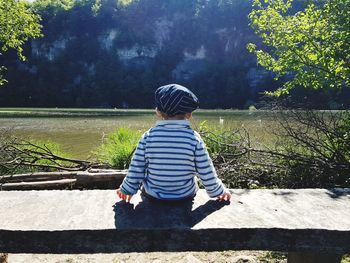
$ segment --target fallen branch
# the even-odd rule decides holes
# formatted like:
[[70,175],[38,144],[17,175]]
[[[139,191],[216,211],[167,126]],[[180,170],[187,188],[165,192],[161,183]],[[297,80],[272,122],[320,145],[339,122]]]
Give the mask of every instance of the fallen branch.
[[127,173],[127,170],[109,170],[103,169],[104,170],[94,169],[93,172],[87,171],[65,172],[44,172],[10,175],[0,176],[0,190],[34,190],[51,189],[74,188],[78,188],[92,186],[97,182],[111,183],[123,180]]
[[87,160],[82,160],[60,156],[55,153],[45,145],[44,146],[36,145],[28,141],[20,140],[16,138],[12,138],[1,141],[0,145],[0,156],[2,157],[0,161],[0,168],[1,168],[9,173],[19,167],[33,168],[45,170],[73,171],[83,171],[92,168],[102,168],[109,167],[104,164],[99,163]]
[[7,175],[0,176],[0,183],[5,182],[26,182],[30,181],[51,180],[72,178],[74,178],[77,174],[77,172],[69,172],[63,171],[65,172],[47,172],[27,173],[23,174]]
[[23,182],[11,183],[7,183],[0,185],[2,191],[3,190],[40,190],[56,188],[57,189],[66,188],[70,186],[73,186],[77,181],[77,179],[63,179],[61,180],[44,181],[36,182]]

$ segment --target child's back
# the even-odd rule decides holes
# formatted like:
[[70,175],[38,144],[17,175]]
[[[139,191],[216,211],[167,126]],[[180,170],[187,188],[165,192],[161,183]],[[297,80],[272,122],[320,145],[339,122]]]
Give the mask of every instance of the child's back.
[[[165,88],[165,95],[160,97],[160,101],[157,106],[157,114],[161,116],[165,120],[157,122],[156,126],[145,133],[139,143],[129,168],[128,174],[120,188],[118,195],[125,200],[129,196],[135,194],[142,184],[145,193],[155,198],[165,200],[180,200],[189,198],[194,196],[198,188],[195,177],[196,173],[199,176],[207,192],[210,197],[223,197],[229,199],[229,194],[225,189],[221,181],[217,176],[212,162],[205,147],[204,143],[199,134],[192,130],[187,119],[191,117],[191,112],[188,108],[192,107],[196,108],[198,104],[194,104],[196,97],[191,93],[186,97],[185,103],[178,99],[181,94],[185,92],[191,92],[185,88],[177,85],[173,86],[168,85],[157,90],[156,95],[157,102],[157,93],[160,89]],[[188,98],[193,97],[194,102],[191,105]],[[172,114],[165,113],[169,108],[173,111]],[[174,114],[179,112],[179,105],[181,114]],[[159,112],[159,107],[163,110]]]

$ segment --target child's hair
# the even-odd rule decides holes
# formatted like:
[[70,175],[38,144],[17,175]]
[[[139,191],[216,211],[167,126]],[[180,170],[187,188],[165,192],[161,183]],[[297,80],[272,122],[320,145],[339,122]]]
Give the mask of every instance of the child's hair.
[[176,84],[171,84],[160,87],[156,90],[155,95],[155,103],[158,110],[163,113],[168,117],[172,117],[180,115],[184,116],[186,113],[190,113],[197,109],[199,105],[198,99],[190,90],[183,86]]
[[167,113],[161,112],[157,107],[156,109],[157,115],[163,118],[164,119],[170,119],[168,118],[180,120],[182,119],[186,119],[187,118],[186,116],[188,113],[173,115],[168,115]]

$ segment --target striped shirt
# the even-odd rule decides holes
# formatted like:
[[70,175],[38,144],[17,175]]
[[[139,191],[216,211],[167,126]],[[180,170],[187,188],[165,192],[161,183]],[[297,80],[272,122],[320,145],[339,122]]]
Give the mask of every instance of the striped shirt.
[[191,129],[189,121],[185,120],[165,120],[157,122],[156,126],[144,133],[138,145],[130,164],[128,172],[120,188],[123,193],[130,195],[135,195],[142,185],[145,192],[155,198],[166,200],[179,200],[195,195],[198,188],[195,175],[198,175],[207,192],[210,197],[216,197],[223,194],[225,190],[221,181],[217,176],[214,166],[203,141],[199,134]]

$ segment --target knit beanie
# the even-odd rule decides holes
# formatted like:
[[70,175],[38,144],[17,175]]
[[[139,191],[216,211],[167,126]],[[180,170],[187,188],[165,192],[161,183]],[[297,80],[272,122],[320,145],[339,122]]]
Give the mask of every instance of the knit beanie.
[[198,108],[199,103],[198,99],[190,90],[183,86],[176,84],[170,84],[168,85],[162,86],[157,89],[155,93],[155,101],[157,109],[160,111],[167,114],[169,116],[173,116],[181,114],[184,114],[192,112]]

